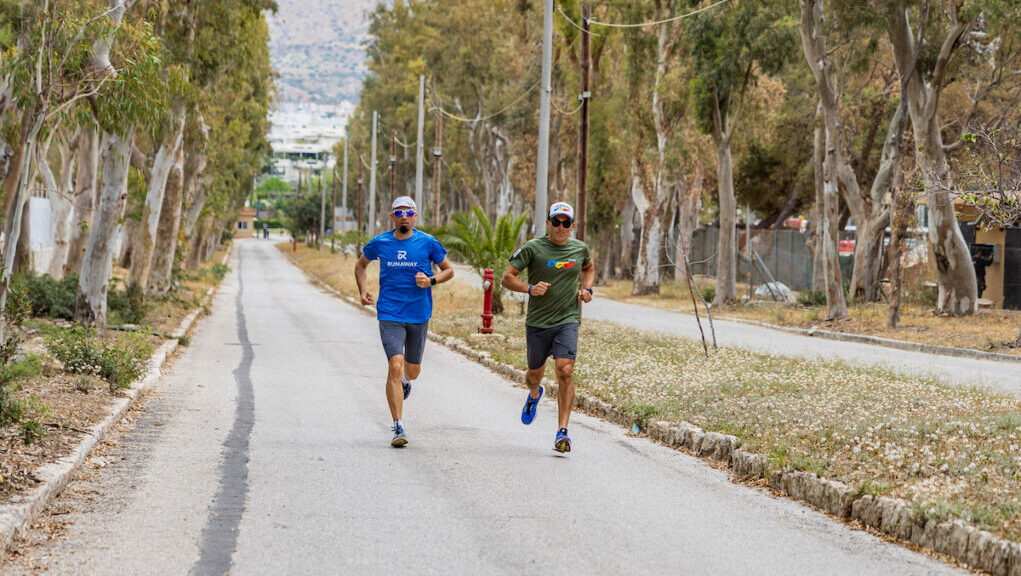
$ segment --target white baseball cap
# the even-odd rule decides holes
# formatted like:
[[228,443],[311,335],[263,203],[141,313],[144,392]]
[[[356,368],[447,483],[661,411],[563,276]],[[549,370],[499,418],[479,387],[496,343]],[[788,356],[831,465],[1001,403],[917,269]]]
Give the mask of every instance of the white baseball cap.
[[552,219],[558,215],[563,215],[567,217],[572,221],[575,219],[575,212],[571,205],[565,202],[559,202],[553,204],[550,208],[548,216],[548,219]]
[[414,200],[409,196],[400,196],[393,201],[391,209],[396,209],[400,207],[409,207],[413,209],[417,210],[417,206]]

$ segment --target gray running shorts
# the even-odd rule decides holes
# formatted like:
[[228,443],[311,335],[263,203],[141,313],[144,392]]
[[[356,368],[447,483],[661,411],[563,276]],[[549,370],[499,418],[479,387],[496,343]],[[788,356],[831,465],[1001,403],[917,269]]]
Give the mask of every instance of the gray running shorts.
[[579,324],[574,322],[549,328],[540,328],[526,325],[527,364],[530,370],[534,370],[543,366],[550,354],[555,358],[576,359]]
[[379,321],[379,328],[383,347],[388,359],[396,355],[403,355],[408,364],[421,364],[428,332],[428,321],[423,323],[407,323],[392,321]]

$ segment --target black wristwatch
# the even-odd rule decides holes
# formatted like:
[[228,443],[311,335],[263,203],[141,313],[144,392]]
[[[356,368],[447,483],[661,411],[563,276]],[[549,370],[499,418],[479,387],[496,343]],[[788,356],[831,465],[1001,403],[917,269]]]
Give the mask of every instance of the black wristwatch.
[[595,294],[594,293],[592,288],[583,288],[591,295]]
[[434,276],[432,277],[430,277],[430,282],[432,286],[435,286],[437,283],[436,277]]

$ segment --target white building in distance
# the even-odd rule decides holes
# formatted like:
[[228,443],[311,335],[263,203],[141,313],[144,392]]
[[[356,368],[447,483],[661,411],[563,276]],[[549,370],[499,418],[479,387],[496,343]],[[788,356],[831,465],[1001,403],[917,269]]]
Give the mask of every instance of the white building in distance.
[[336,163],[333,153],[334,146],[344,138],[348,117],[354,110],[355,105],[345,101],[338,105],[324,105],[308,103],[280,103],[275,111],[271,112],[269,118],[271,125],[269,137],[274,157],[273,175],[291,183],[297,182],[299,173],[316,175],[325,170],[332,170]]

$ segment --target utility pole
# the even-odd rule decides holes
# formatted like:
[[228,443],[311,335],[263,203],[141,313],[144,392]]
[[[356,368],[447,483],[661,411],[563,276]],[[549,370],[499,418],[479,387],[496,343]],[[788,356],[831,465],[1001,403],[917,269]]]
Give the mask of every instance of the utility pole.
[[416,149],[416,168],[415,191],[415,200],[421,212],[424,208],[423,187],[424,165],[423,149],[424,145],[424,132],[425,110],[424,106],[425,88],[425,75],[420,75],[419,97],[418,104],[418,119]]
[[545,0],[543,35],[542,62],[542,72],[540,90],[540,115],[535,199],[535,210],[533,222],[535,238],[545,237],[545,223],[547,215],[548,174],[549,166],[550,112],[552,87],[551,83],[553,19],[553,0]]
[[370,171],[370,198],[368,231],[370,237],[375,237],[376,233],[376,177],[377,155],[377,133],[378,113],[373,110],[372,137]]
[[396,196],[396,173],[395,169],[397,160],[396,145],[397,147],[396,138],[396,131],[392,129],[392,134],[391,153],[389,158],[390,168],[390,200],[392,201]]
[[322,247],[323,239],[325,235],[325,216],[326,198],[325,193],[326,189],[325,184],[325,169],[327,160],[324,156],[323,164],[323,168],[320,172],[320,185],[321,201],[320,224],[319,234],[317,240],[317,250],[321,251]]
[[579,124],[578,169],[577,219],[576,236],[578,240],[584,241],[586,233],[587,177],[590,101],[591,97],[590,84],[590,49],[591,37],[589,33],[590,28],[591,6],[586,2],[583,6],[582,11],[581,76],[581,104]]
[[364,232],[365,228],[363,218],[364,214],[363,187],[363,173],[364,161],[361,155],[359,154],[357,189],[357,211],[356,229],[360,232]]
[[345,134],[344,147],[344,159],[343,170],[342,193],[342,221],[346,219],[348,203],[347,198],[348,167],[348,142],[349,138]]
[[434,167],[433,204],[433,227],[440,227],[440,208],[441,186],[442,150],[442,110],[437,105],[436,118],[436,124],[435,145],[433,149],[433,153],[435,165]]

